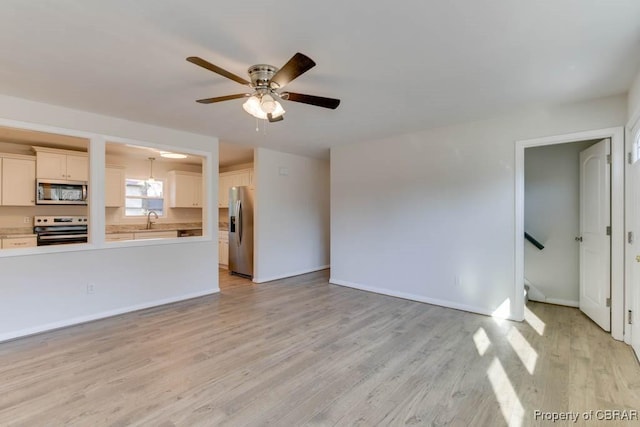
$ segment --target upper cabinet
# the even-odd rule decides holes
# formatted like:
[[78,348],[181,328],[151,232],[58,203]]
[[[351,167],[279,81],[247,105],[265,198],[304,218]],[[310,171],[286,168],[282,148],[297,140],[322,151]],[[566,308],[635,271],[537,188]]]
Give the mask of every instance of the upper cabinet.
[[106,166],[105,171],[105,207],[124,207],[125,203],[125,170],[123,167],[115,166]]
[[218,199],[219,203],[219,208],[228,207],[229,195],[229,188],[233,186],[230,185],[231,181],[231,176],[224,174],[219,174],[219,195]]
[[66,170],[67,175],[67,179],[71,180],[80,181],[89,181],[89,164],[87,155],[67,155]]
[[13,156],[0,158],[0,175],[1,179],[0,192],[0,196],[1,204],[5,206],[31,206],[35,205],[35,173],[36,165],[35,158],[31,156],[22,156],[17,155]]
[[228,172],[219,174],[219,208],[224,208],[228,207],[229,197],[229,188],[237,186],[246,186],[253,187],[253,169],[244,169],[236,171]]
[[169,206],[172,208],[201,208],[203,203],[202,190],[202,175],[198,173],[181,171],[168,171],[170,189],[169,196]]
[[36,166],[36,177],[40,179],[52,179],[76,181],[89,181],[88,153],[87,153],[41,147],[34,147],[37,159]]

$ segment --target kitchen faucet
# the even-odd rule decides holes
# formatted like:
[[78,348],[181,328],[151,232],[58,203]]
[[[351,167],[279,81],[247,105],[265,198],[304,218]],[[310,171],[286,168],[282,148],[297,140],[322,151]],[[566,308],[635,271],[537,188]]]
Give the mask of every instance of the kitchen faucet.
[[149,210],[147,217],[147,223],[146,228],[147,230],[151,229],[151,227],[153,223],[151,220],[151,216],[152,214],[154,215],[156,220],[158,219],[158,215],[155,211],[151,210]]

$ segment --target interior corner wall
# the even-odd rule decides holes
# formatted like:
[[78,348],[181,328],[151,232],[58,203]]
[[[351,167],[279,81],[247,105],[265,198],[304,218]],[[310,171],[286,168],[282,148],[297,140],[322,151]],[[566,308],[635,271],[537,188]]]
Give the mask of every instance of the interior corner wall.
[[628,116],[629,124],[629,125],[633,126],[635,121],[640,118],[640,70],[635,78],[633,83],[628,93]]
[[[529,242],[524,243],[525,276],[537,292],[530,292],[529,299],[577,307],[579,303],[579,246],[574,239],[579,233],[579,190],[580,186],[579,171],[579,153],[594,143],[594,141],[587,141],[527,148],[525,152],[525,213],[524,218],[525,230],[546,247],[541,251]],[[542,295],[536,296],[539,291]]]
[[259,283],[297,275],[328,268],[329,260],[329,168],[328,161],[279,152],[258,147],[255,151],[254,166],[255,198],[254,261],[254,282]]
[[627,115],[626,96],[615,96],[576,104],[531,108],[484,120],[388,138],[335,147],[331,151],[331,282],[347,286],[484,314],[498,313],[514,319],[519,317],[515,302],[515,141],[523,139],[619,126],[625,123]]
[[[30,254],[0,258],[0,341],[14,338],[142,308],[218,292],[217,245],[214,240],[204,238],[189,241],[143,246],[116,247],[90,243],[78,251]],[[207,154],[210,158],[209,167],[211,175],[207,186],[207,201],[206,218],[211,227],[217,220],[217,208],[217,187],[218,139],[214,138],[36,102],[0,95],[0,120],[43,125],[115,137],[128,138],[153,144],[181,147]],[[104,165],[96,161],[100,153],[92,153],[91,176],[104,176]],[[90,212],[90,218],[98,220],[89,227],[104,226],[104,215],[99,212]],[[91,206],[104,206],[104,194],[93,192]],[[95,292],[88,294],[87,287],[90,282]],[[94,203],[96,197],[103,200]]]

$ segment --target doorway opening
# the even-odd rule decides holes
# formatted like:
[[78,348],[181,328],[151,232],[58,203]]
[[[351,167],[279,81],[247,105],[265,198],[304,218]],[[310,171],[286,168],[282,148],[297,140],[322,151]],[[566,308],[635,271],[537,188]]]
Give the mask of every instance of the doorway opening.
[[525,148],[525,240],[524,251],[525,289],[529,300],[579,308],[605,331],[610,331],[610,308],[607,304],[610,297],[610,239],[606,232],[610,223],[610,168],[607,161],[610,157],[610,139],[602,139]]
[[[520,311],[524,317],[525,253],[525,213],[525,150],[537,147],[548,147],[556,145],[586,141],[584,145],[589,145],[595,141],[610,139],[610,151],[611,171],[610,176],[611,200],[609,227],[610,225],[610,272],[609,277],[611,285],[610,290],[610,301],[602,300],[605,305],[608,301],[610,305],[611,334],[614,339],[623,340],[624,334],[624,233],[624,131],[623,127],[619,127],[520,141],[516,141],[516,167],[515,171],[516,185],[516,204],[515,251],[516,255],[514,313]],[[580,296],[577,301],[569,299],[565,301],[546,301],[555,303],[564,302],[568,305],[579,304]]]

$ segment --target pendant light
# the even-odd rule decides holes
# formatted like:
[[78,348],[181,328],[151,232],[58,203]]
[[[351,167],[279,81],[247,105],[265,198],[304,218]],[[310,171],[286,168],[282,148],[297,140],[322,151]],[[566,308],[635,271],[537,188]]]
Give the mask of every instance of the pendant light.
[[155,159],[155,157],[149,157],[148,159],[150,162],[150,173],[147,182],[151,183],[155,182],[155,180],[153,176],[153,162]]

